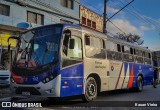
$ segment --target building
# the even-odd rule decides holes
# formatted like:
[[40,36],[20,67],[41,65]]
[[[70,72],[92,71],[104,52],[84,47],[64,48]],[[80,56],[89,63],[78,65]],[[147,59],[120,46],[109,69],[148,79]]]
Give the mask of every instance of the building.
[[[79,1],[81,0],[0,0],[0,46],[2,51],[0,53],[1,63],[3,62],[6,64],[3,64],[9,68],[11,63],[12,62],[7,53],[7,47],[8,43],[7,40],[10,36],[17,35],[21,32],[27,29],[21,28],[24,27],[28,29],[39,26],[43,25],[59,23],[68,23],[79,24]],[[11,44],[12,49],[11,53],[14,53],[14,48],[16,44],[16,41],[12,41]],[[1,60],[8,59],[10,60],[4,61]],[[8,58],[4,58],[3,56],[8,57]],[[14,55],[15,54],[11,55],[14,56]]]
[[80,25],[82,25],[83,26],[91,29],[94,30],[101,32],[103,32],[103,16],[102,16],[95,12],[91,10],[86,7],[82,6],[80,6]]

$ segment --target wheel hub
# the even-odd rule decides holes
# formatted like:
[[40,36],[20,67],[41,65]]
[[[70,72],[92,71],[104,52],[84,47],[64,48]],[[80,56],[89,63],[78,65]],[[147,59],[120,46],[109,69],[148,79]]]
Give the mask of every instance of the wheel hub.
[[94,96],[95,94],[95,85],[94,84],[90,84],[89,86],[88,84],[88,92],[90,96]]

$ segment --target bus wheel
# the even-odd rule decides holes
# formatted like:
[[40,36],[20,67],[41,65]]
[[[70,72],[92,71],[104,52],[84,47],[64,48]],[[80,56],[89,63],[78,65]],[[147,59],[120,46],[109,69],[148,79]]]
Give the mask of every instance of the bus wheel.
[[96,81],[93,77],[89,77],[86,82],[85,89],[85,93],[82,99],[84,102],[88,102],[94,100],[97,96],[97,85]]
[[143,78],[140,76],[138,76],[137,80],[137,84],[136,91],[141,92],[143,88]]

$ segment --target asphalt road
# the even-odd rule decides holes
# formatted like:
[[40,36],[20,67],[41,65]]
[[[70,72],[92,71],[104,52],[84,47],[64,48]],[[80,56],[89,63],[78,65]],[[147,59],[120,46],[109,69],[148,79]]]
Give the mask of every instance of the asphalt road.
[[[145,86],[142,92],[132,92],[128,90],[118,90],[114,91],[104,92],[100,94],[99,95],[95,101],[89,103],[85,103],[80,99],[64,100],[66,99],[58,100],[57,99],[51,100],[46,98],[32,97],[17,97],[11,100],[12,94],[8,88],[0,88],[0,102],[8,101],[14,103],[12,102],[19,103],[41,103],[42,107],[43,108],[24,108],[27,109],[38,109],[36,110],[45,109],[69,109],[67,110],[76,109],[74,110],[80,109],[78,110],[85,109],[101,109],[114,110],[120,109],[131,110],[138,110],[136,109],[143,110],[148,110],[152,109],[154,110],[158,110],[160,109],[160,85],[157,86],[157,88],[153,88],[150,84],[150,86]],[[134,104],[137,104],[143,106],[145,107],[139,107]],[[149,103],[152,103],[152,106],[148,106]],[[156,104],[157,104],[159,107],[156,107]],[[12,110],[17,108],[11,108]],[[146,106],[143,105],[146,104]],[[1,103],[0,106],[1,108]]]

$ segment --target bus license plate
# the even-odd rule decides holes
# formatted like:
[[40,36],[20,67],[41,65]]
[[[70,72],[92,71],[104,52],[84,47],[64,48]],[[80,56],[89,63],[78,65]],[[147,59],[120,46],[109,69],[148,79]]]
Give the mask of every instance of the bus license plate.
[[30,95],[30,92],[22,92],[22,95]]

